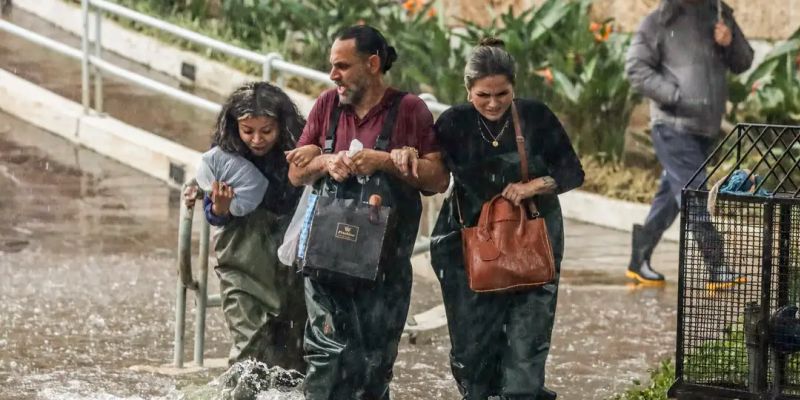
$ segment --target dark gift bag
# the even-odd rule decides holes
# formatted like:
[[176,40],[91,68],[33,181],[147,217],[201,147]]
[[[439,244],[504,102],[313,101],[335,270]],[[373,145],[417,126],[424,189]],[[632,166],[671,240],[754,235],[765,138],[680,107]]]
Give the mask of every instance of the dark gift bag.
[[388,247],[387,238],[393,222],[393,208],[381,205],[371,205],[358,199],[347,199],[331,196],[322,196],[317,201],[312,220],[302,269],[303,273],[316,280],[333,283],[373,283],[378,277],[382,257]]
[[[302,261],[302,272],[314,280],[349,288],[374,283],[379,275],[382,258],[395,249],[393,244],[394,218],[393,198],[389,181],[383,173],[377,172],[368,178],[361,177],[362,182],[354,177],[339,184],[328,177],[320,181],[317,191],[320,195],[316,203],[311,222],[305,254]],[[374,150],[388,151],[390,138],[395,124],[400,102],[405,93],[398,93],[392,101],[385,121],[375,144]],[[330,115],[329,127],[325,140],[324,154],[332,154],[335,147],[336,135],[341,108],[335,105]]]

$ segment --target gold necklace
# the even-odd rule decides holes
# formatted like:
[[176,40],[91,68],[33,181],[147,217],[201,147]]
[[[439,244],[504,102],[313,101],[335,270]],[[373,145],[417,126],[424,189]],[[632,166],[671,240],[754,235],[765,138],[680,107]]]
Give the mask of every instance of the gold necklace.
[[[491,130],[481,116],[478,113],[478,119],[479,121],[478,126],[480,134],[483,140],[491,144],[494,148],[499,147],[499,140],[505,132],[509,124],[509,119],[506,120],[503,126],[500,131],[500,133],[496,135],[492,135]],[[482,126],[485,127],[487,133],[491,138],[493,140],[490,140],[484,135]]]

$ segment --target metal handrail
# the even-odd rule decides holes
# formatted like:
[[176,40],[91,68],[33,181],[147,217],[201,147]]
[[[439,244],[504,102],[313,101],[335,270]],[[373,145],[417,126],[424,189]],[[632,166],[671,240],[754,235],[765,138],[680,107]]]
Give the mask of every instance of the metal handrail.
[[242,58],[256,63],[260,63],[264,61],[265,55],[255,52],[237,47],[221,41],[213,39],[190,30],[183,28],[177,26],[147,15],[113,3],[105,0],[88,0],[88,4],[98,9],[117,16],[143,24],[152,28],[167,32],[186,40],[193,42],[232,56]]
[[[174,342],[174,356],[173,363],[175,367],[182,368],[184,362],[183,358],[185,327],[186,301],[186,291],[191,290],[195,292],[195,322],[194,361],[197,366],[203,366],[204,362],[205,323],[208,306],[219,306],[218,295],[214,295],[215,299],[211,299],[208,295],[207,290],[210,242],[210,226],[205,218],[201,218],[201,226],[200,243],[198,257],[199,268],[197,280],[194,279],[192,268],[192,253],[191,248],[194,207],[187,206],[184,201],[180,201],[180,207],[178,237],[178,253],[177,268],[179,276],[176,293],[176,318]],[[183,185],[183,192],[189,186],[196,186],[196,181],[192,180]],[[198,196],[202,198],[203,194],[198,188]]]
[[191,94],[176,88],[154,80],[147,78],[103,60],[95,56],[89,56],[90,64],[99,70],[103,72],[121,79],[169,96],[185,103],[213,113],[219,113],[222,105]]
[[[221,110],[221,105],[194,95],[152,79],[127,70],[94,56],[88,56],[89,64],[98,70],[121,79],[158,92],[180,101],[205,110],[216,113]],[[58,53],[80,61],[83,57],[82,51],[32,31],[23,28],[4,20],[0,20],[0,30],[22,38]],[[87,95],[83,100],[88,102],[88,90]]]
[[[188,29],[183,28],[105,0],[83,0],[88,2],[88,5],[102,11],[143,24],[152,28],[167,32],[185,40],[192,42],[234,57],[238,57],[262,65],[262,78],[269,80],[271,76],[271,71],[277,71],[310,80],[330,86],[334,86],[328,74],[311,68],[285,61],[276,53],[263,54],[250,50],[241,48],[203,35]],[[447,109],[449,105],[439,103],[432,94],[424,93],[419,95],[425,101],[432,112],[440,113]]]
[[27,40],[35,44],[45,47],[62,55],[78,60],[82,59],[82,54],[81,50],[75,48],[34,32],[18,26],[0,18],[0,30],[13,35]]

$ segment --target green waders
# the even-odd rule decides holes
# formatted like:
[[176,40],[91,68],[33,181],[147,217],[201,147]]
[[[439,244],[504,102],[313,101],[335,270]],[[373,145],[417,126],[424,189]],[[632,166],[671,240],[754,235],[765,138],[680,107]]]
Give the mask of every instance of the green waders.
[[[558,274],[555,282],[529,291],[500,294],[474,292],[469,287],[464,267],[459,232],[440,242],[432,256],[432,262],[440,280],[452,347],[450,357],[452,371],[464,400],[484,400],[491,396],[500,396],[504,399],[520,399],[541,400],[549,398],[544,392],[545,367],[556,310],[558,282]],[[547,218],[548,230],[555,250],[561,249],[563,241],[560,209],[556,218]],[[561,268],[562,251],[554,251],[557,271]]]
[[229,355],[230,363],[252,358],[271,366],[275,365],[304,372],[305,366],[302,356],[302,334],[306,318],[302,277],[292,268],[284,266],[278,261],[277,250],[287,224],[263,208],[258,208],[243,218],[234,218],[219,231],[215,247],[218,265],[215,269],[220,281],[223,312],[234,342]]
[[305,383],[305,395],[307,400],[389,399],[389,384],[391,380],[399,343],[409,307],[412,278],[411,262],[407,257],[383,264],[383,280],[379,279],[373,287],[352,289],[337,288],[307,279],[305,289],[309,320],[306,328],[304,346],[309,367]]
[[[376,181],[375,176],[370,180],[383,195],[383,204],[395,207],[397,222],[391,244],[385,244],[393,253],[381,262],[381,272],[376,282],[348,287],[307,278],[305,287],[308,316],[304,339],[304,347],[308,364],[304,390],[306,400],[388,400],[390,383],[399,343],[405,323],[410,302],[412,272],[410,259],[418,229],[421,212],[421,203],[418,190],[389,175],[378,173],[386,178]],[[386,151],[403,94],[399,94],[392,103],[375,147],[377,150]],[[331,153],[334,149],[340,109],[335,107],[330,116],[329,130],[326,137],[325,153]],[[344,197],[358,199],[363,187],[352,177],[340,190],[345,190]]]

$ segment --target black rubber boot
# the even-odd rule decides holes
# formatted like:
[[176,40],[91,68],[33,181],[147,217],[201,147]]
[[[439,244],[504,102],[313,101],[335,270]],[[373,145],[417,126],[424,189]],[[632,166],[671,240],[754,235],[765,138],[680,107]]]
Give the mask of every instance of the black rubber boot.
[[746,283],[746,277],[740,274],[731,272],[726,266],[717,266],[709,268],[709,280],[706,286],[707,290],[721,290],[728,289],[737,284],[741,284]]
[[[534,400],[557,400],[557,393],[545,387],[544,386]],[[531,400],[533,397],[523,395],[515,396],[504,395],[498,397],[494,396],[490,396],[487,400]]]
[[557,393],[543,386],[542,390],[537,397],[537,400],[557,400]]
[[633,225],[632,242],[632,251],[631,258],[626,275],[629,278],[637,281],[638,283],[648,285],[662,285],[666,283],[663,275],[654,270],[650,264],[650,258],[655,247],[655,241],[652,235],[641,225]]

